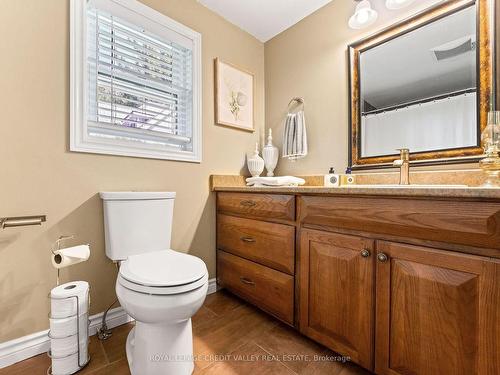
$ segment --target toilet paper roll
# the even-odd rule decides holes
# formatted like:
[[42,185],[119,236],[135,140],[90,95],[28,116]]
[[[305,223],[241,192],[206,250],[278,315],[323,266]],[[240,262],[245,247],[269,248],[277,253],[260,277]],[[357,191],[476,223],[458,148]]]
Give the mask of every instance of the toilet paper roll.
[[79,369],[78,360],[78,353],[73,354],[73,355],[61,358],[52,358],[52,366],[51,371],[53,375],[63,375],[75,373]]
[[86,261],[90,255],[90,249],[89,245],[80,245],[72,247],[66,248],[55,251],[52,255],[52,263],[54,267],[58,269],[63,268]]
[[77,320],[76,315],[68,318],[50,318],[50,337],[55,338],[60,338],[68,336],[77,334],[77,321],[78,321],[80,333],[80,338],[88,336],[88,312],[80,315]]
[[[50,294],[51,302],[51,318],[67,318],[78,314],[80,315],[85,313],[88,311],[89,297],[89,284],[85,281],[77,281],[66,283],[52,289]],[[77,299],[73,296],[77,296],[79,304],[77,304]],[[78,305],[78,311],[76,310]]]
[[[71,355],[78,351],[77,341],[77,334],[61,338],[50,338],[50,344],[51,356],[55,358],[61,358],[66,356]],[[80,351],[81,351],[88,346],[88,337],[80,338]]]
[[52,364],[52,368],[51,371],[53,375],[65,375],[75,373],[80,368],[80,364],[83,365],[87,362],[88,357],[88,346],[81,344],[80,347],[80,362],[78,362],[78,352],[74,353],[68,356],[61,357],[57,357],[53,355],[51,360]]

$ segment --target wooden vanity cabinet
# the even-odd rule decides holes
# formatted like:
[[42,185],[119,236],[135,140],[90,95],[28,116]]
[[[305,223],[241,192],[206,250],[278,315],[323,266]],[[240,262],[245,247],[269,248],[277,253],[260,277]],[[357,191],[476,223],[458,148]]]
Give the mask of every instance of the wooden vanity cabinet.
[[426,375],[451,374],[461,375],[478,374],[500,374],[500,263],[492,259],[417,246],[379,241],[377,245],[376,280],[376,304],[375,373],[380,374],[402,375],[413,374]]
[[225,192],[218,204],[218,283],[298,329],[305,335],[377,374],[393,375],[499,375],[500,368],[500,200],[479,200],[383,197],[258,194]]
[[300,237],[300,274],[299,278],[300,292],[300,318],[299,323],[301,332],[337,352],[350,357],[355,362],[369,369],[373,368],[374,301],[375,271],[374,241],[366,238],[311,230],[302,230]]

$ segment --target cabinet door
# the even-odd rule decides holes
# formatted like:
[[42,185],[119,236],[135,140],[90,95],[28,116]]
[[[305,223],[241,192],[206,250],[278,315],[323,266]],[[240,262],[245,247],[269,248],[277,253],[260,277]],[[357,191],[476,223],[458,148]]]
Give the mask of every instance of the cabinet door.
[[500,263],[491,259],[407,245],[379,241],[377,249],[376,361],[377,374],[459,375],[485,374],[500,374]]
[[373,345],[374,291],[374,258],[373,251],[374,241],[366,238],[309,230],[301,230],[300,245],[299,281],[300,295],[300,329],[302,333],[343,355],[350,356],[351,360],[369,369],[373,367]]

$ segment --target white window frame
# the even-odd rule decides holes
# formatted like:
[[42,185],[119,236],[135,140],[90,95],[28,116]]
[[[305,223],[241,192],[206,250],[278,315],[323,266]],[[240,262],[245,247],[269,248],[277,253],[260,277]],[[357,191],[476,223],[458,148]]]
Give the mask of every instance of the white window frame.
[[201,34],[154,10],[135,0],[96,0],[110,7],[122,7],[137,14],[138,24],[144,23],[144,17],[156,27],[162,27],[182,35],[192,41],[193,75],[192,151],[162,150],[152,147],[132,147],[130,143],[111,140],[100,140],[95,137],[89,137],[87,128],[88,120],[87,104],[89,92],[88,88],[86,28],[87,20],[87,0],[71,0],[70,5],[70,151],[127,156],[183,161],[200,163],[202,159],[202,65]]

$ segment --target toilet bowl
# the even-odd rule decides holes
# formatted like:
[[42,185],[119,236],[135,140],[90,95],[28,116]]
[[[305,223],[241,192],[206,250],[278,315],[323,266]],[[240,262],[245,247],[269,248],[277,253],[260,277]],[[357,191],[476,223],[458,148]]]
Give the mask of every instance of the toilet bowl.
[[122,307],[136,322],[135,326],[128,335],[126,346],[127,358],[132,375],[186,375],[192,373],[194,366],[191,318],[198,310],[204,302],[208,287],[208,273],[205,263],[199,258],[170,249],[170,235],[175,193],[165,192],[144,193],[134,192],[123,192],[111,193],[107,192],[100,194],[104,202],[106,253],[109,258],[120,263],[120,268],[116,283],[116,293]]
[[126,345],[127,356],[132,374],[162,375],[177,374],[191,374],[194,366],[191,318],[204,302],[208,286],[208,275],[205,264],[198,258],[171,250],[165,250],[132,256],[122,263],[116,285],[116,292],[121,305],[128,314],[136,320],[136,325],[129,334]]

